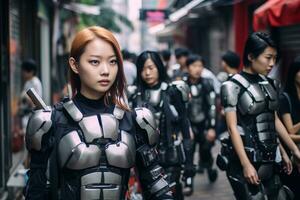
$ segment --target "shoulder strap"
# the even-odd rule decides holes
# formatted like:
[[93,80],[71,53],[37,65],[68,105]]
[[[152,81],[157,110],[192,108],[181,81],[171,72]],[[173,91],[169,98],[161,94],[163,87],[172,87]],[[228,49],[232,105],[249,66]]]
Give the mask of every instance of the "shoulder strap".
[[240,74],[236,74],[229,80],[232,81],[240,85],[245,89],[249,87],[250,85],[250,84],[247,79],[240,75]]

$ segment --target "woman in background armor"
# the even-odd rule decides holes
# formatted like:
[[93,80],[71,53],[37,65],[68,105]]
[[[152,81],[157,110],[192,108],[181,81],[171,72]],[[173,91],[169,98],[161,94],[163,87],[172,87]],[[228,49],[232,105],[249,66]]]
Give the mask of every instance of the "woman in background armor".
[[[184,174],[184,178],[192,177],[194,175],[194,171],[192,161],[192,142],[189,129],[189,123],[187,118],[186,103],[188,100],[189,90],[187,85],[182,81],[176,81],[169,84],[165,83],[166,74],[164,66],[157,52],[151,51],[145,51],[138,56],[136,65],[138,74],[137,78],[138,94],[135,101],[135,105],[141,106],[142,105],[150,109],[154,113],[161,135],[158,148],[159,152],[160,163],[165,170],[168,176],[169,183],[176,182],[174,193],[175,199],[183,199],[182,188],[180,181],[182,167],[180,166],[185,163]],[[179,131],[182,134],[183,140],[179,137]],[[189,188],[191,194],[193,188]]]
[[279,163],[283,160],[286,173],[291,173],[292,167],[291,162],[284,150],[280,145],[278,141],[278,136],[289,148],[296,159],[300,159],[300,153],[297,147],[290,138],[285,128],[277,115],[278,105],[278,96],[279,90],[277,82],[267,77],[269,73],[276,61],[277,53],[275,45],[268,34],[258,32],[250,35],[245,46],[243,59],[244,67],[242,72],[233,76],[230,80],[223,83],[221,91],[222,105],[224,106],[225,114],[230,140],[222,140],[223,146],[221,151],[229,161],[227,168],[227,175],[233,189],[235,197],[239,200],[266,199],[273,200],[292,199],[292,195],[290,190],[282,185],[276,171]]
[[[29,178],[25,191],[25,199],[52,199],[87,200],[91,199],[108,200],[125,199],[130,169],[136,163],[145,199],[173,199],[169,191],[168,183],[163,179],[162,168],[158,165],[155,147],[159,137],[152,113],[146,108],[137,108],[131,113],[125,103],[124,95],[125,81],[119,44],[111,32],[103,28],[94,26],[81,30],[75,37],[72,44],[69,61],[70,69],[70,79],[73,91],[75,95],[72,99],[67,99],[51,108],[46,106],[35,111],[29,122],[26,135],[27,147],[32,156],[30,165]],[[50,196],[47,192],[47,178],[50,183]],[[50,175],[46,176],[47,168]]]

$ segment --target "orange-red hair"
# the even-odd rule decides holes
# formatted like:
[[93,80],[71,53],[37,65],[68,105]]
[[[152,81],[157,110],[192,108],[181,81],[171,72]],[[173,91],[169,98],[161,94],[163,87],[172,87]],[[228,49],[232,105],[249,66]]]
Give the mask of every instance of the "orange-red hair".
[[[110,104],[108,103],[111,102],[115,104],[121,108],[125,110],[129,110],[128,106],[127,106],[123,100],[125,99],[125,91],[126,81],[123,68],[123,61],[121,52],[119,44],[116,39],[110,31],[104,28],[96,26],[92,26],[84,29],[77,33],[72,43],[70,54],[70,57],[74,58],[76,62],[79,62],[81,55],[84,53],[86,45],[95,39],[99,38],[111,44],[113,48],[117,58],[118,68],[116,79],[111,87],[104,95],[104,99],[106,104]],[[75,95],[80,89],[81,82],[79,76],[70,69],[69,70],[69,76],[72,89]]]

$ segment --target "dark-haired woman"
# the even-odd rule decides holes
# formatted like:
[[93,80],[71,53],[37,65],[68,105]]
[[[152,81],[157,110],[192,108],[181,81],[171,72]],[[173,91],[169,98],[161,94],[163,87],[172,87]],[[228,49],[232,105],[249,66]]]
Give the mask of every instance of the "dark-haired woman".
[[[299,149],[300,139],[300,57],[298,55],[292,63],[289,68],[287,79],[284,92],[280,97],[280,107],[279,111],[281,116],[282,121],[289,133],[293,141],[297,144]],[[287,185],[293,191],[295,195],[295,199],[300,199],[300,173],[295,168],[291,175],[283,175],[283,183]]]
[[227,151],[227,157],[229,161],[227,168],[227,175],[233,189],[235,197],[239,200],[262,199],[291,199],[291,191],[282,185],[276,172],[278,164],[283,161],[286,173],[291,173],[292,167],[291,162],[283,149],[278,142],[279,137],[282,142],[286,144],[294,156],[298,161],[300,157],[300,152],[295,144],[290,138],[287,131],[277,115],[278,105],[278,94],[279,90],[276,81],[266,77],[276,62],[277,52],[276,47],[273,41],[267,33],[256,32],[250,35],[246,42],[243,58],[244,67],[242,72],[233,76],[230,80],[225,82],[222,86],[222,104],[224,107],[226,120],[230,139],[228,143],[230,149],[223,148],[223,153]]
[[[192,162],[191,149],[192,151],[192,142],[190,136],[189,126],[186,109],[186,104],[189,92],[188,87],[183,81],[177,81],[170,84],[164,83],[166,76],[165,69],[158,53],[153,51],[145,51],[138,56],[136,64],[137,68],[138,76],[137,75],[138,94],[135,101],[137,105],[142,105],[149,108],[154,113],[156,120],[159,125],[159,129],[161,134],[160,143],[158,147],[160,160],[160,163],[167,173],[169,182],[175,182],[174,199],[183,199],[182,188],[180,181],[182,167],[180,166],[185,163],[184,173],[184,177],[192,177],[194,172]],[[182,143],[178,133],[182,133],[183,140]]]
[[[163,179],[162,168],[158,165],[155,147],[159,137],[152,114],[147,108],[137,108],[131,113],[124,101],[124,94],[125,80],[119,44],[110,31],[100,27],[88,27],[77,33],[72,44],[69,61],[70,69],[70,80],[75,96],[71,99],[67,99],[52,108],[45,107],[35,111],[29,122],[26,137],[27,148],[32,154],[30,166],[29,177],[25,191],[25,198],[29,200],[35,199],[39,200],[43,199],[96,200],[110,200],[125,199],[126,194],[130,168],[136,164],[145,199],[173,199],[167,182]],[[51,197],[47,191],[48,187],[47,182],[49,180]],[[48,168],[49,176],[45,176]]]

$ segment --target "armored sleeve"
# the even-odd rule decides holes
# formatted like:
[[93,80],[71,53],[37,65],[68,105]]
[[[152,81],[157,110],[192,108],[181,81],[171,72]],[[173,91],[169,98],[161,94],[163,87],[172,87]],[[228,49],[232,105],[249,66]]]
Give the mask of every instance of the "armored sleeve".
[[145,108],[136,108],[134,113],[135,129],[137,153],[136,154],[136,166],[139,173],[139,177],[143,191],[145,199],[150,200],[155,199],[162,200],[166,200],[173,199],[170,190],[168,182],[165,179],[163,173],[163,169],[158,163],[158,157],[156,147],[156,145],[159,141],[159,133],[155,121],[155,119],[151,111]]
[[210,128],[214,128],[216,124],[216,93],[214,89],[213,82],[213,80],[209,79],[208,79],[204,82],[204,86],[206,89],[206,101],[208,106],[207,109],[207,127]]
[[185,164],[187,168],[192,168],[193,162],[192,144],[193,142],[189,131],[190,129],[190,125],[187,114],[187,109],[186,102],[188,101],[189,97],[190,90],[188,86],[185,82],[181,81],[175,81],[171,84],[173,85],[168,91],[168,93],[170,97],[171,102],[175,107],[178,113],[179,118],[178,121],[179,127],[183,137],[183,146],[186,158]]
[[52,150],[53,143],[52,134],[53,129],[52,116],[52,110],[35,110],[29,120],[27,127],[25,139],[26,139],[26,146],[31,155],[30,168],[29,172],[27,172],[29,177],[26,187],[24,191],[26,200],[41,199],[45,198],[47,196],[46,191],[46,185],[47,181],[46,174],[47,164],[50,154]]
[[189,99],[189,95],[190,91],[188,86],[185,82],[181,81],[174,81],[167,91],[169,96],[170,102],[174,107],[177,112],[178,118],[178,122],[179,128],[182,133],[183,138],[186,139],[190,139],[189,128],[189,123],[187,113],[187,104],[186,104]]
[[224,82],[221,87],[221,103],[224,108],[224,111],[227,112],[232,111],[236,111],[236,107],[238,102],[238,97],[240,90],[240,86],[233,82],[229,80],[229,81]]

